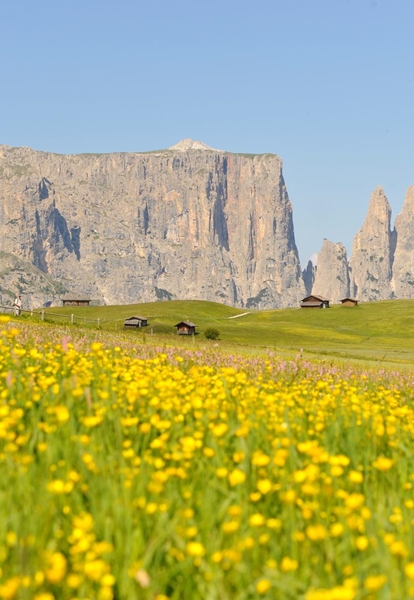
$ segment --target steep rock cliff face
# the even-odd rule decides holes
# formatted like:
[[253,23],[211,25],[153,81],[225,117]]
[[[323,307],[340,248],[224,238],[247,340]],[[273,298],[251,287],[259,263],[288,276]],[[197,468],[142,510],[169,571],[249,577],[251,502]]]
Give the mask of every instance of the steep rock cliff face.
[[414,186],[410,186],[407,191],[404,204],[401,213],[395,218],[395,251],[393,265],[393,275],[392,284],[396,297],[401,298],[414,298]]
[[391,284],[394,241],[394,235],[390,228],[391,208],[382,188],[378,187],[371,196],[368,213],[362,227],[354,239],[352,257],[350,261],[351,275],[351,281],[350,294],[363,301],[368,301],[386,299],[394,297]]
[[322,248],[317,257],[317,264],[314,281],[312,287],[312,293],[322,295],[330,299],[332,303],[338,303],[343,298],[349,296],[350,292],[350,282],[346,248],[340,243],[335,244],[327,239],[324,239]]
[[[212,300],[243,307],[279,307],[296,305],[304,292],[293,228],[292,211],[282,173],[282,161],[275,155],[240,155],[214,150],[199,142],[185,140],[171,149],[149,153],[118,153],[103,155],[59,155],[22,148],[0,147],[0,249],[29,262],[73,294],[86,295],[108,304],[127,303],[178,298]],[[44,301],[58,299],[45,296]]]

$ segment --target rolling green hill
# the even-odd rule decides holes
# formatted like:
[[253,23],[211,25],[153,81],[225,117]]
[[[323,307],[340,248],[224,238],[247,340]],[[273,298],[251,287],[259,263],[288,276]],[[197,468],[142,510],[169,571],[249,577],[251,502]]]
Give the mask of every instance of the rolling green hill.
[[[197,344],[207,344],[202,332],[208,327],[216,327],[220,332],[219,346],[230,349],[234,346],[277,349],[278,353],[290,353],[302,350],[305,354],[380,361],[384,363],[411,363],[414,359],[414,300],[394,300],[372,303],[366,303],[354,308],[335,306],[325,310],[315,309],[294,309],[259,311],[248,311],[206,301],[176,301],[116,306],[52,308],[44,312],[48,320],[61,320],[56,314],[69,316],[75,314],[75,323],[97,325],[88,319],[100,319],[101,327],[109,332],[123,329],[123,322],[126,317],[135,315],[149,317],[149,326],[145,330],[146,341],[167,343],[179,341],[174,326],[177,322],[188,319],[197,324],[198,334],[193,342]],[[124,335],[143,336],[144,331],[129,330]],[[192,343],[181,339],[179,343]]]

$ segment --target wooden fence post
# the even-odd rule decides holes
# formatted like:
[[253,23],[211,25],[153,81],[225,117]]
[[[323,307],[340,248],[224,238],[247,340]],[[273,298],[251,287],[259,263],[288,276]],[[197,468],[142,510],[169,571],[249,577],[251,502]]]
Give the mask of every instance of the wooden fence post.
[[74,322],[74,314],[71,314],[71,324],[75,323]]

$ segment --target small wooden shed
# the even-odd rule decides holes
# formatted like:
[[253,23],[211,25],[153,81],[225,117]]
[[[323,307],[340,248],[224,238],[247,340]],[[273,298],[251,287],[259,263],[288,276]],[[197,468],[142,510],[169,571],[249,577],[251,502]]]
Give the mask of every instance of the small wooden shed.
[[91,300],[87,298],[78,297],[74,296],[67,296],[61,298],[62,302],[63,302],[63,306],[89,306]]
[[130,317],[125,319],[124,323],[124,327],[127,328],[139,328],[146,327],[148,324],[148,319],[140,316],[132,316]]
[[175,325],[176,329],[177,327],[177,333],[180,335],[195,335],[195,329],[197,325],[189,321],[183,321]]
[[310,295],[302,300],[300,307],[303,308],[329,308],[330,300],[322,296],[316,295]]
[[348,297],[341,300],[342,307],[343,306],[348,306],[353,307],[358,306],[358,300],[351,298]]

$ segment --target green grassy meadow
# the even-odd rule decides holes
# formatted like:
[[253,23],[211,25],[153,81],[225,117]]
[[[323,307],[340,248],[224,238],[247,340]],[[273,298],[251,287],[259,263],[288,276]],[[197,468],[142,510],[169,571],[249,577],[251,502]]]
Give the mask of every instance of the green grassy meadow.
[[352,308],[335,305],[326,310],[297,308],[259,311],[249,311],[207,301],[174,301],[115,306],[89,307],[66,307],[52,308],[45,311],[46,319],[65,321],[54,314],[68,315],[75,314],[75,322],[82,325],[82,319],[100,319],[101,328],[107,331],[122,330],[125,317],[136,315],[148,317],[149,325],[144,331],[126,331],[125,335],[134,336],[147,342],[178,343],[174,326],[177,322],[188,319],[197,324],[197,335],[193,341],[181,339],[180,343],[207,344],[203,331],[208,327],[216,327],[220,332],[219,345],[224,348],[243,347],[247,351],[266,348],[276,349],[280,353],[296,353],[300,351],[311,356],[329,356],[350,360],[381,361],[384,365],[409,364],[414,360],[414,302],[410,300],[394,300],[371,303],[364,303]]
[[[414,597],[414,388],[411,326],[414,302],[396,301],[320,310],[297,309],[248,312],[214,303],[177,301],[125,306],[50,308],[41,323],[38,313],[0,319],[0,600],[323,600],[398,600]],[[177,335],[173,325],[186,318],[198,324],[199,335],[191,337]],[[148,317],[150,326],[142,330],[123,330],[124,319],[135,314]],[[202,335],[207,327],[217,327],[221,340],[212,343]]]

